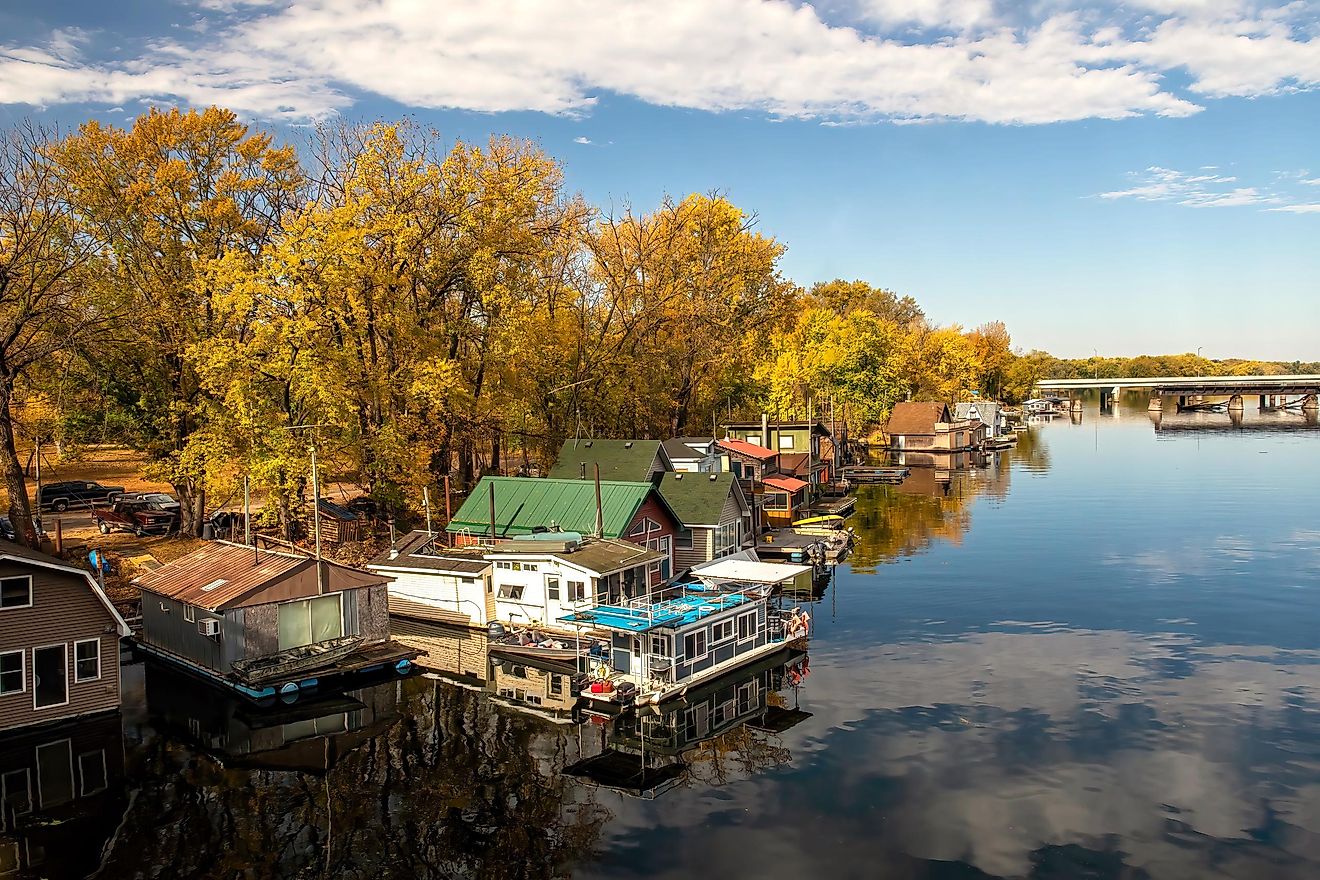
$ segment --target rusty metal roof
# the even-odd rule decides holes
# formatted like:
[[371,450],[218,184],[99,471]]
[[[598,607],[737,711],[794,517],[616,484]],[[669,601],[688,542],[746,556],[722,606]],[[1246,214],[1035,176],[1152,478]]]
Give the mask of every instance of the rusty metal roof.
[[[134,583],[144,590],[212,611],[245,605],[263,604],[262,592],[280,582],[314,570],[315,560],[310,557],[222,542],[213,542],[136,579]],[[389,582],[392,578],[360,571],[335,563],[323,561],[325,587],[330,592],[361,588]]]

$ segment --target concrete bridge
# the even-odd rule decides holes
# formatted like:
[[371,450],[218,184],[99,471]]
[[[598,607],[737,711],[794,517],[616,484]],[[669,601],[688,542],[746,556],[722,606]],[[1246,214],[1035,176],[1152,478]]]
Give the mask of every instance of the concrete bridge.
[[[1320,391],[1320,375],[1276,375],[1269,376],[1138,377],[1101,379],[1051,379],[1038,381],[1035,386],[1039,393],[1059,393],[1070,397],[1082,390],[1099,390],[1101,409],[1107,408],[1124,389],[1149,389],[1151,394],[1149,411],[1162,411],[1164,397],[1177,397],[1180,410],[1226,407],[1231,413],[1244,410],[1243,395],[1259,395],[1260,409],[1285,409],[1300,408],[1307,412],[1317,410]],[[1207,396],[1228,397],[1227,404],[1211,404],[1204,401]],[[1080,408],[1080,401],[1074,399],[1074,408]]]

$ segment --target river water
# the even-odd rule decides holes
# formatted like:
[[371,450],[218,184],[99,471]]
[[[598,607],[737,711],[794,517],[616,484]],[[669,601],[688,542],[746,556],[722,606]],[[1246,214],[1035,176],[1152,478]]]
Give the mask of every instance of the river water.
[[1320,871],[1320,431],[1300,414],[1247,412],[1238,427],[1227,414],[1164,414],[1156,424],[1136,398],[1118,411],[1044,423],[983,469],[916,471],[904,486],[864,488],[853,522],[861,545],[815,600],[809,657],[789,656],[669,715],[626,728],[567,724],[508,708],[482,690],[420,678],[363,689],[312,713],[260,718],[162,670],[135,665],[124,670],[130,697],[122,721],[123,770],[69,847],[45,841],[49,874],[73,874],[101,862],[99,877],[521,877],[1315,878]]

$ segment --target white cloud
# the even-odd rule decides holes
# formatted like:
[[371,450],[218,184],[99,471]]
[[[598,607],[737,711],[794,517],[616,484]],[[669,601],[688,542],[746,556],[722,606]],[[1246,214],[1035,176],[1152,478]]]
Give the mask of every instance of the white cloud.
[[[1098,197],[1108,200],[1129,199],[1154,202],[1170,202],[1189,207],[1208,208],[1253,206],[1276,212],[1309,213],[1320,211],[1320,205],[1305,203],[1286,186],[1292,182],[1309,183],[1305,172],[1275,172],[1276,183],[1273,187],[1239,186],[1237,176],[1198,173],[1190,174],[1167,168],[1152,166],[1143,171],[1130,174],[1134,184],[1128,188],[1100,193]],[[1201,171],[1215,170],[1215,166],[1202,166]]]
[[1270,208],[1268,210],[1276,212],[1282,212],[1299,214],[1320,213],[1320,203],[1305,203],[1303,204],[1294,204]]
[[579,136],[574,138],[574,143],[582,145],[589,145],[593,143],[591,139],[584,136]]
[[[854,27],[832,21],[814,7],[785,0],[620,0],[604,9],[594,0],[449,0],[441,16],[429,4],[394,0],[192,0],[202,33],[177,32],[136,54],[101,62],[83,61],[70,38],[53,33],[42,45],[0,45],[0,103],[124,102],[138,100],[222,103],[246,114],[293,119],[322,117],[344,108],[365,92],[418,108],[456,108],[490,112],[529,110],[562,115],[588,114],[603,93],[616,93],[657,105],[839,122],[959,120],[1023,124],[1142,115],[1187,116],[1201,108],[1190,96],[1252,95],[1320,85],[1320,40],[1305,31],[1301,5],[1256,7],[1210,0],[1143,0],[1144,11],[1116,7],[1106,16],[986,0],[850,0]],[[1187,72],[1190,92],[1180,95],[1164,82],[1167,72]]]

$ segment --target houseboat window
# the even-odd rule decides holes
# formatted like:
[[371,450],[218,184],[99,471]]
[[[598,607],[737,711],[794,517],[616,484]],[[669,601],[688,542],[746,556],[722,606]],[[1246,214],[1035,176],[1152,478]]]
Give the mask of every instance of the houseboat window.
[[502,561],[497,563],[498,568],[503,570],[507,570],[511,569],[511,563]]
[[512,570],[517,571],[522,571],[522,564],[519,562],[512,562]]
[[3,820],[8,817],[26,815],[32,811],[32,806],[30,772],[28,768],[24,768],[5,772],[0,779],[0,797],[3,801],[0,811],[0,827],[3,827]]
[[650,641],[650,653],[655,656],[666,657],[670,657],[670,637],[662,635],[652,635]]
[[585,582],[579,581],[568,581],[568,597],[570,601],[580,601],[586,599],[586,587]]
[[37,777],[37,792],[43,809],[67,803],[74,799],[73,760],[71,742],[68,738],[58,741],[44,744],[36,748]]
[[709,732],[709,704],[701,703],[686,710],[685,716],[686,736],[687,740],[695,740],[705,737]]
[[278,641],[280,651],[340,637],[343,633],[341,598],[338,594],[280,604],[278,614]]
[[753,611],[740,614],[737,618],[737,637],[738,641],[749,641],[755,637],[757,629],[757,612]]
[[533,695],[529,694],[526,698],[526,702],[533,705],[542,705],[543,701],[542,697],[537,695]]
[[20,651],[13,651],[0,654],[0,694],[20,693],[25,690],[24,652]]
[[523,678],[523,679],[527,678],[527,671],[525,666],[517,665],[513,665],[511,668],[511,673],[514,677]]
[[753,445],[760,446],[762,442],[762,438],[760,434],[748,434],[745,441]]
[[196,622],[196,610],[195,606],[185,604],[183,607],[183,617],[186,622]]
[[648,530],[647,525],[647,521],[645,518],[642,520],[637,522],[632,528],[629,533],[630,536],[639,536],[645,534]]
[[735,699],[730,699],[716,705],[713,714],[713,722],[716,727],[723,725],[733,720],[737,716]]
[[730,554],[736,551],[738,543],[738,534],[739,526],[737,522],[721,524],[716,531],[716,545],[714,554],[716,558]]
[[553,674],[549,676],[549,691],[551,695],[562,695],[563,691],[563,676]]
[[78,761],[80,784],[80,796],[88,796],[106,790],[108,782],[104,749],[78,755]]
[[33,648],[34,708],[39,709],[65,705],[68,701],[67,643]]
[[740,479],[744,476],[742,463],[736,460],[732,460],[730,463],[730,469],[736,478]]
[[523,567],[524,570],[530,572],[537,572],[539,569],[539,564],[527,563]]
[[707,655],[707,632],[704,628],[698,631],[684,635],[684,656],[689,663],[702,659]]
[[731,618],[715,622],[712,627],[712,642],[717,645],[732,639],[734,631],[734,622]]
[[766,493],[764,497],[764,508],[772,510],[785,510],[789,509],[787,493]]
[[85,640],[74,643],[75,661],[75,681],[79,682],[95,680],[100,678],[100,644],[99,639]]
[[560,600],[560,582],[558,578],[547,578],[546,582],[547,588],[547,597],[550,599]]
[[518,584],[501,584],[497,595],[501,598],[506,598],[516,600],[521,600],[524,592],[524,585]]
[[0,579],[0,609],[31,607],[32,603],[32,581],[29,575]]
[[688,550],[693,549],[693,532],[689,529],[682,529],[677,533],[676,542],[677,549],[684,549]]
[[794,437],[790,434],[781,434],[779,438],[779,448],[782,450],[790,450],[794,448]]

